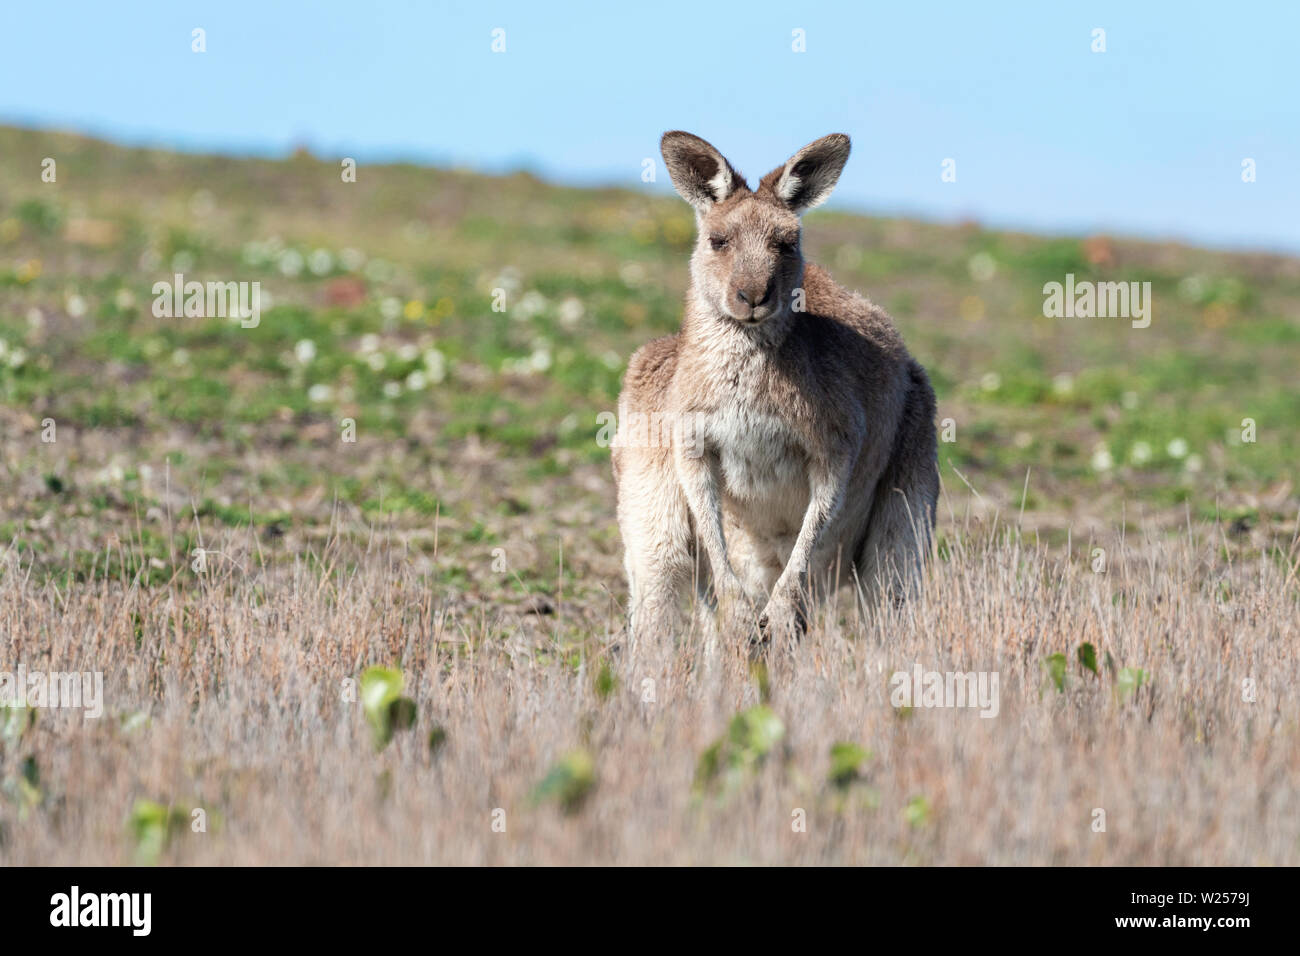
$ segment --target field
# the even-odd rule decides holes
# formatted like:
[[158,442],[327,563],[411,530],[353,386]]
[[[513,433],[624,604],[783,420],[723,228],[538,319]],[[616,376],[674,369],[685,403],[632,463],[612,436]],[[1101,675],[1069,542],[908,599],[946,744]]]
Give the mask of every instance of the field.
[[[345,183],[336,157],[248,160],[126,149],[70,135],[0,127],[0,670],[103,672],[103,717],[50,708],[0,710],[0,863],[373,863],[1300,864],[1300,546],[1294,468],[1300,437],[1300,260],[1101,237],[1049,238],[821,211],[806,217],[808,256],[890,310],[937,387],[942,432],[939,543],[924,598],[899,610],[866,612],[847,590],[801,641],[756,667],[739,646],[710,651],[698,634],[669,636],[631,656],[622,639],[624,592],[608,450],[597,438],[632,350],[676,325],[694,222],[680,199],[630,188],[584,190],[407,165],[363,166]],[[1148,329],[1121,319],[1043,317],[1043,283],[1076,279],[1150,281],[1155,309]],[[154,284],[178,274],[199,281],[260,281],[261,322],[154,314]],[[997,673],[998,711],[892,706],[890,675],[913,669]]]

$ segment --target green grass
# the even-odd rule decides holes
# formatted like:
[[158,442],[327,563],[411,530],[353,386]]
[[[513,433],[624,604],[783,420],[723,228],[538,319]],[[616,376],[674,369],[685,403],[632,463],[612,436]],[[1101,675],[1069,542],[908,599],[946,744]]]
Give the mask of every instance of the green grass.
[[[457,529],[480,527],[514,501],[491,535],[541,551],[536,537],[555,522],[614,551],[607,450],[595,442],[598,413],[613,410],[625,362],[637,346],[677,325],[694,227],[689,209],[674,197],[611,189],[585,191],[548,186],[527,175],[493,178],[407,166],[372,168],[357,183],[342,184],[333,159],[232,160],[132,150],[65,135],[0,127],[0,258],[0,409],[11,470],[56,481],[61,491],[12,496],[8,536],[53,572],[62,567],[61,536],[38,519],[79,520],[87,539],[122,532],[140,515],[163,511],[237,528],[252,526],[291,525],[290,540],[328,531],[338,504],[353,509],[353,535],[380,518],[391,528],[430,532],[435,514]],[[1118,521],[1125,507],[1147,507],[1177,525],[1189,500],[1200,514],[1245,507],[1267,528],[1294,516],[1293,451],[1300,439],[1300,394],[1293,385],[1300,326],[1300,275],[1294,261],[1105,239],[1046,238],[818,211],[807,218],[806,249],[841,281],[891,308],[912,350],[927,367],[957,439],[940,445],[946,487],[964,495],[953,465],[995,509],[1018,510],[1027,470],[1026,518],[1045,534],[1069,527],[1083,502],[1101,520]],[[272,300],[255,330],[221,318],[157,318],[151,312],[153,284],[179,271],[198,280],[258,281]],[[1155,310],[1151,328],[1134,330],[1125,319],[1044,319],[1042,285],[1071,272],[1079,279],[1151,281]],[[31,172],[47,154],[60,157],[60,182],[48,185]],[[58,442],[38,440],[45,419],[57,422]],[[1242,420],[1255,421],[1256,442],[1241,441]],[[347,421],[355,423],[355,443],[341,440]]]

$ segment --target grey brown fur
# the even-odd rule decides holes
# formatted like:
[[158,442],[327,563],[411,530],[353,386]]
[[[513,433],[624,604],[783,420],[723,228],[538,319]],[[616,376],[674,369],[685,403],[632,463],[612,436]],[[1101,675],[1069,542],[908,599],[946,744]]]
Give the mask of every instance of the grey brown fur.
[[[886,312],[835,283],[824,269],[801,258],[801,213],[827,199],[849,155],[849,138],[835,133],[804,147],[751,191],[737,171],[707,142],[684,132],[668,132],[660,145],[675,187],[696,210],[698,231],[681,331],[645,344],[631,358],[619,401],[620,430],[613,454],[633,634],[672,627],[682,591],[693,582],[716,595],[724,620],[767,633],[797,633],[804,625],[809,598],[845,583],[857,583],[869,599],[887,592],[898,600],[918,587],[930,547],[938,489],[934,396],[925,371],[909,354]],[[664,442],[625,429],[633,413],[673,421],[677,429]]]

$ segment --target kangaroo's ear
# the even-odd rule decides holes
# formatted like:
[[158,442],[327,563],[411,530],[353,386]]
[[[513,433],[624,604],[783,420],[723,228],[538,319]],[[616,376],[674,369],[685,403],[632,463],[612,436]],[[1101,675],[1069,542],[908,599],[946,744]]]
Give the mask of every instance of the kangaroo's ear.
[[699,212],[703,213],[714,204],[723,200],[740,188],[747,188],[744,179],[712,145],[697,136],[681,131],[671,131],[664,134],[661,140],[661,152],[673,183],[678,193]]
[[821,138],[800,149],[782,166],[765,176],[759,191],[768,190],[777,199],[798,214],[823,203],[829,196],[837,182],[850,153],[850,140],[848,136],[836,133]]

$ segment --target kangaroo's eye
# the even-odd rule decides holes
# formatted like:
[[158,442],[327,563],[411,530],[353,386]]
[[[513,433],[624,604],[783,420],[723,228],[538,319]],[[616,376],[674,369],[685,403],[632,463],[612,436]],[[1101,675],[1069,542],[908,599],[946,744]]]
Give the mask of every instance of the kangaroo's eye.
[[726,236],[711,236],[709,240],[712,248],[716,251],[725,248],[728,244],[729,240]]

